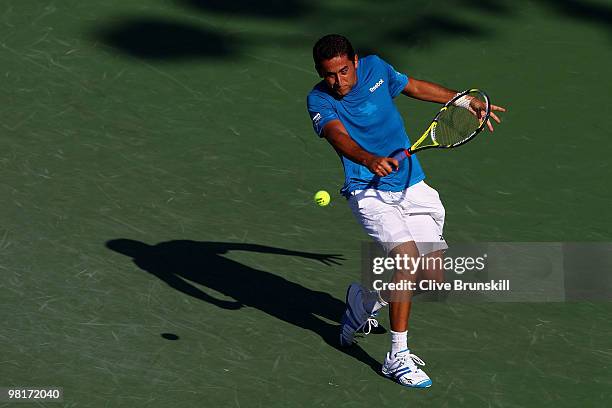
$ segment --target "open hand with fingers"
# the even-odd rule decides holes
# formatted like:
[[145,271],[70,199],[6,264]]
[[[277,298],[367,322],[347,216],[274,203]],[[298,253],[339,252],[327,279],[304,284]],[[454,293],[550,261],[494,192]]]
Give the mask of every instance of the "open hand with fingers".
[[[482,101],[476,98],[470,98],[469,111],[473,113],[481,121],[486,115],[486,104]],[[505,112],[507,110],[503,107],[491,104],[490,107],[490,115],[487,121],[487,128],[493,133],[494,129],[490,119],[492,119],[499,124],[501,121],[494,111]]]

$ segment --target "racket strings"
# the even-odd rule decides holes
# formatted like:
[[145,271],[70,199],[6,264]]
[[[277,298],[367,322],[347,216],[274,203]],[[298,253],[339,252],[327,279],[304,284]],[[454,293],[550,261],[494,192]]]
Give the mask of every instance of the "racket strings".
[[[475,111],[468,107],[451,105],[439,115],[437,125],[432,129],[431,134],[432,139],[441,146],[452,146],[461,142],[471,137],[475,131],[479,128],[482,122],[477,116]],[[471,93],[467,96],[476,98],[483,100],[482,96],[478,93]]]

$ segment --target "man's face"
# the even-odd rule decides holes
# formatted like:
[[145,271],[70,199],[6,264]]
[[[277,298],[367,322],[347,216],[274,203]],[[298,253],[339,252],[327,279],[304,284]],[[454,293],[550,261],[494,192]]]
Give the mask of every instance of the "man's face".
[[327,85],[337,96],[342,97],[348,94],[356,83],[357,79],[356,71],[358,64],[358,58],[356,54],[352,62],[346,55],[341,55],[328,60],[322,61],[318,70],[319,74],[324,80]]

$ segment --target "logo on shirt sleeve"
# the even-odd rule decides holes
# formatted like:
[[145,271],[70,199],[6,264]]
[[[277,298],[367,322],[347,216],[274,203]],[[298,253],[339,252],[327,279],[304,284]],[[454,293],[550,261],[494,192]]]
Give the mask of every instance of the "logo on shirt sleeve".
[[319,123],[322,117],[320,113],[317,113],[312,119],[313,122],[316,127]]

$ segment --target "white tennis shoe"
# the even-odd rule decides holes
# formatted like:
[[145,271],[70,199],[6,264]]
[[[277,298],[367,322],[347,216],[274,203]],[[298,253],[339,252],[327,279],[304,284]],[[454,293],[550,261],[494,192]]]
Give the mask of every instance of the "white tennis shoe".
[[391,356],[391,352],[387,353],[382,369],[382,374],[393,379],[401,385],[408,387],[421,388],[427,388],[432,385],[432,381],[425,372],[418,367],[426,365],[418,356],[411,354],[409,349],[405,349]]

